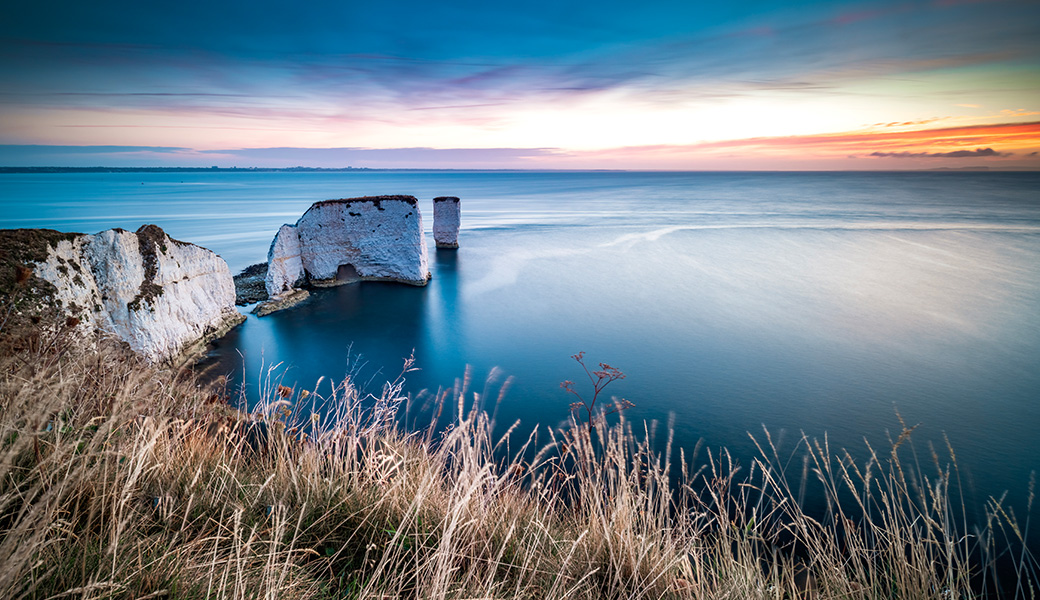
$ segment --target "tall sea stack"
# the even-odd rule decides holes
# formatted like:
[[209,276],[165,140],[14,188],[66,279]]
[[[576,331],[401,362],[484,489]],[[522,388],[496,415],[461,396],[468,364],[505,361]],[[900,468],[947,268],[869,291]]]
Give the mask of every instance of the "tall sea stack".
[[294,225],[282,225],[269,249],[266,285],[271,301],[257,308],[259,315],[287,307],[304,296],[300,286],[327,287],[362,281],[391,281],[423,286],[430,280],[426,242],[417,200],[414,196],[396,195],[327,200],[313,204]]
[[460,201],[458,197],[450,196],[434,197],[434,213],[433,232],[437,248],[447,248],[451,249],[458,248],[458,236],[460,224]]

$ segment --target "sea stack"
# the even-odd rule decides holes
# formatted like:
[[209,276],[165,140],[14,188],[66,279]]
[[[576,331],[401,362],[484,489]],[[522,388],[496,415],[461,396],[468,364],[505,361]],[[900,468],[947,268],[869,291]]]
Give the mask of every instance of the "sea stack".
[[458,242],[458,236],[460,224],[460,201],[458,197],[450,196],[434,197],[434,213],[433,232],[437,248],[455,249],[459,247]]
[[54,306],[66,319],[66,323],[85,333],[102,330],[127,343],[131,349],[152,362],[177,362],[198,352],[209,342],[245,320],[235,308],[235,288],[228,265],[221,257],[202,247],[172,239],[157,225],[144,225],[135,232],[112,228],[93,235],[57,232],[49,230],[13,230],[1,232],[0,244],[6,248],[18,248],[18,252],[5,251],[6,258],[25,265],[37,282],[33,286],[36,301]]
[[429,282],[430,276],[425,237],[417,199],[413,196],[397,195],[327,200],[313,204],[294,225],[282,225],[272,242],[268,255],[266,286],[271,301],[258,307],[258,315],[289,306],[289,297],[297,298],[301,286],[326,287],[362,281],[390,281],[422,286]]

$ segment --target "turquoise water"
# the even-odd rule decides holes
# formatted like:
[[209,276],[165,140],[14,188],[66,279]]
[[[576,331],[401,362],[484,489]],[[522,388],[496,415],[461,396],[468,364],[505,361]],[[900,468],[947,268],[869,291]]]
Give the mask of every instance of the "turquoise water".
[[403,358],[414,353],[419,370],[408,374],[409,393],[452,385],[470,364],[477,391],[489,375],[514,378],[497,414],[498,423],[557,424],[565,418],[569,399],[558,386],[564,378],[581,382],[579,368],[568,356],[583,350],[590,362],[608,362],[627,373],[608,390],[635,403],[628,418],[665,421],[673,414],[678,445],[726,446],[745,458],[755,452],[746,434],[767,426],[789,451],[800,433],[828,437],[832,446],[863,449],[863,437],[884,448],[887,432],[899,433],[896,409],[909,424],[921,423],[914,436],[926,461],[928,441],[941,446],[944,431],[954,445],[973,503],[1008,489],[1013,502],[1024,508],[1029,474],[1040,465],[1040,175],[1029,173],[563,173],[359,172],[351,173],[245,173],[0,175],[1,227],[43,227],[88,232],[155,222],[176,238],[198,243],[220,253],[235,271],[263,259],[278,225],[295,221],[314,200],[362,195],[411,193],[420,199],[427,229],[431,226],[433,196],[461,196],[464,224],[458,251],[435,251],[428,232],[433,280],[425,289],[373,282],[320,291],[299,308],[248,321],[219,343],[210,363],[251,385],[274,363],[283,383],[312,389],[319,377],[339,379],[351,370],[374,391],[398,374]]

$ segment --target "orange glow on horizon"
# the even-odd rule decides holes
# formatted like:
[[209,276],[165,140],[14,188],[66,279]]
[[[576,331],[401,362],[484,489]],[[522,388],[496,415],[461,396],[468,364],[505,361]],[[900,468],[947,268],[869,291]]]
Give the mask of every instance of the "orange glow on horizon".
[[944,128],[878,132],[870,130],[859,132],[732,140],[699,144],[698,148],[804,148],[809,147],[832,153],[851,154],[878,151],[943,152],[952,148],[960,149],[979,146],[993,147],[1002,151],[1018,151],[1040,147],[1040,121],[1024,123],[979,125]]
[[654,168],[656,164],[668,169],[729,168],[803,168],[812,169],[814,163],[825,168],[911,168],[977,166],[980,160],[993,167],[1040,168],[1040,121],[1023,123],[1010,123],[893,131],[862,130],[837,133],[737,139],[684,145],[655,145],[624,147],[584,152],[562,152],[560,157],[572,163],[594,164],[598,161],[619,165],[627,163],[642,165],[634,168]]

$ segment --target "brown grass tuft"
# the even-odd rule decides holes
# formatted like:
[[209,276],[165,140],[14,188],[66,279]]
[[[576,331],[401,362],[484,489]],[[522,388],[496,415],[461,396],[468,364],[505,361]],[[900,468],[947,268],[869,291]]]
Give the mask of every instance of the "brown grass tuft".
[[[519,436],[516,425],[498,437],[464,383],[440,396],[442,406],[455,406],[457,415],[448,430],[402,431],[397,425],[402,379],[387,383],[379,397],[365,397],[348,381],[303,392],[268,384],[265,403],[248,416],[225,406],[226,391],[202,384],[193,374],[157,369],[113,350],[74,354],[55,351],[62,344],[44,338],[39,345],[0,359],[0,598],[551,598],[555,599],[770,598],[917,598],[1034,597],[1035,565],[1025,551],[1014,560],[1019,586],[997,583],[994,566],[1020,528],[1006,505],[994,500],[989,525],[969,534],[956,515],[956,463],[937,460],[931,473],[907,457],[912,437],[863,461],[804,437],[797,448],[805,470],[791,473],[767,432],[760,439],[761,458],[742,467],[726,452],[706,452],[706,459],[655,447],[651,428],[622,419]],[[828,509],[811,515],[797,500],[802,483],[815,487]],[[311,399],[324,409],[311,415]]]

